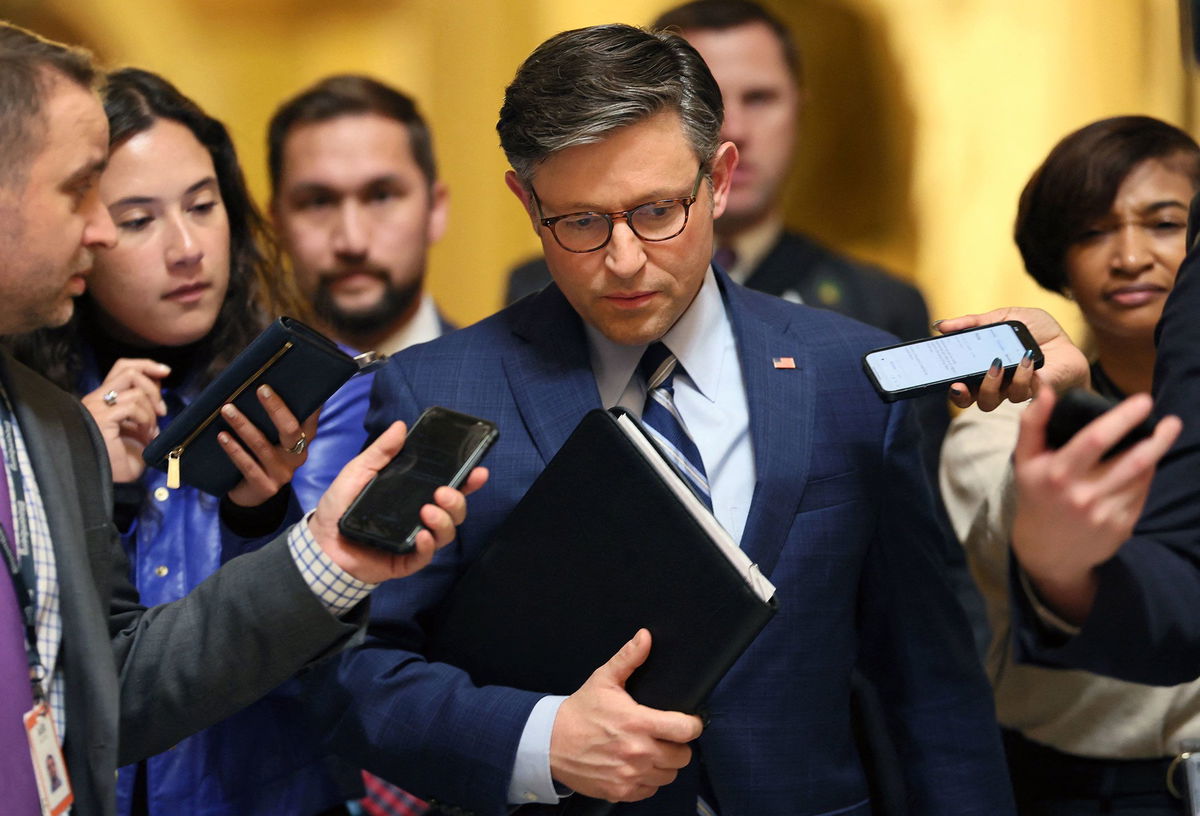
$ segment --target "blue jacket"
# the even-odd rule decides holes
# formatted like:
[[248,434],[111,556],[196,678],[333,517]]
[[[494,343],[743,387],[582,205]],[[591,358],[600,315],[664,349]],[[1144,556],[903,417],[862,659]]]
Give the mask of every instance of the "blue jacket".
[[[329,770],[329,761],[302,714],[295,681],[289,681],[255,704],[145,762],[150,816],[305,816],[331,807],[346,799]],[[143,604],[154,605],[180,599],[219,567],[242,542],[220,525],[217,499],[188,486],[168,491],[164,472],[148,468],[140,481],[145,493],[137,518],[122,539]],[[360,450],[366,437],[363,425],[372,378],[366,375],[353,378],[324,406],[307,461],[296,473],[292,484],[301,509],[311,509],[342,466]],[[120,770],[118,782],[118,811],[129,814],[136,770],[131,766]],[[186,385],[163,396],[172,408],[159,424],[164,428],[197,393]],[[104,374],[90,360],[81,379],[81,394],[96,389]],[[180,648],[205,648],[202,644],[181,644]]]
[[[920,464],[909,404],[880,402],[860,370],[863,351],[893,342],[891,336],[826,311],[799,306],[733,284],[718,274],[734,333],[748,404],[757,479],[741,546],[778,588],[779,610],[709,699],[710,722],[695,745],[722,813],[764,816],[867,816],[872,809],[851,726],[850,677],[855,666],[875,685],[896,741],[913,812],[925,816],[998,816],[1015,812],[988,685],[978,662],[965,619],[945,578],[942,540]],[[415,576],[376,589],[366,642],[318,669],[336,680],[314,698],[313,711],[345,757],[421,796],[485,816],[503,816],[516,748],[538,692],[495,686],[476,687],[462,669],[424,659],[425,627],[463,570],[488,547],[493,534],[589,408],[602,408],[581,320],[554,285],[483,321],[393,357],[377,375],[367,427],[376,434],[393,419],[412,420],[425,405],[443,405],[498,422],[501,437],[486,459],[492,478],[471,500],[470,512],[456,539]],[[695,812],[698,761],[654,797],[616,812],[660,816]],[[795,369],[776,369],[772,357],[793,357]]]

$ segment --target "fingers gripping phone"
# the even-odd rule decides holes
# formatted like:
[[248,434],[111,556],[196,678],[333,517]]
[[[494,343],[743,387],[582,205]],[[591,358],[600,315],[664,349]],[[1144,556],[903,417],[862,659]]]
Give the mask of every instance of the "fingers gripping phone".
[[968,329],[937,337],[925,338],[867,352],[862,360],[865,372],[882,399],[888,402],[943,392],[951,385],[959,381],[971,386],[980,384],[995,359],[1000,359],[1007,382],[1027,351],[1032,351],[1034,368],[1042,368],[1044,356],[1026,326],[1015,320]]
[[[1116,402],[1079,388],[1073,388],[1059,396],[1046,425],[1045,436],[1047,447],[1057,449],[1068,443],[1073,436],[1085,426],[1115,406]],[[1153,434],[1157,422],[1152,414],[1131,429],[1101,456],[1102,462],[1124,451]]]
[[339,529],[343,535],[356,541],[399,554],[414,550],[417,533],[424,528],[419,517],[420,507],[433,502],[433,494],[440,485],[459,488],[498,437],[498,429],[492,422],[440,407],[431,407],[422,413],[410,429],[403,448],[392,461],[375,475],[339,520]]

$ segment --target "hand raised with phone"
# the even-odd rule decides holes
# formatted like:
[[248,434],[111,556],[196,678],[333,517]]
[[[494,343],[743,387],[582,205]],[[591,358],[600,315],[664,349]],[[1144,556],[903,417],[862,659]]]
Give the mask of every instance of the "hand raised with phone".
[[1057,394],[1073,387],[1087,387],[1090,383],[1090,371],[1086,357],[1052,316],[1040,309],[1020,307],[1007,307],[980,314],[973,314],[935,322],[934,327],[943,334],[1003,321],[1016,320],[1024,324],[1043,352],[1045,365],[1036,372],[1030,367],[1018,368],[1009,380],[999,372],[989,371],[976,387],[960,381],[951,385],[949,392],[951,402],[963,409],[976,402],[983,411],[992,411],[1005,399],[1015,403],[1023,402],[1033,397],[1040,385],[1049,385]]
[[407,437],[407,428],[403,422],[396,422],[346,465],[322,497],[309,521],[310,530],[326,554],[343,569],[359,580],[375,583],[412,574],[428,564],[435,551],[454,540],[457,526],[465,520],[467,509],[466,496],[483,486],[488,476],[486,468],[473,467],[459,490],[446,486],[437,487],[432,494],[432,502],[419,507],[419,518],[423,529],[415,535],[413,550],[403,555],[360,544],[342,535],[338,528],[338,521],[363,489],[401,450]]

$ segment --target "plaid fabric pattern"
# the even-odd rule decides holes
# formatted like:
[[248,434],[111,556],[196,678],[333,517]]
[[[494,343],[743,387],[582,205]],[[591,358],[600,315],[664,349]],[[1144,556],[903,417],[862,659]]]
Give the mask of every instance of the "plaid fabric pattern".
[[[25,507],[13,506],[14,519],[21,513],[25,514],[29,528],[36,580],[35,598],[37,645],[39,656],[46,673],[44,684],[59,738],[66,739],[65,702],[65,687],[55,670],[62,637],[62,624],[55,558],[50,532],[41,495],[20,429],[5,395],[0,401],[0,420],[11,427],[17,451],[4,451],[6,458],[15,456],[18,470],[24,475]],[[16,495],[10,482],[10,495],[16,503]],[[0,433],[0,445],[4,436]],[[9,478],[5,469],[4,478]]]
[[302,576],[314,593],[334,615],[343,615],[368,596],[377,585],[360,581],[338,566],[321,548],[314,538],[308,525],[309,513],[303,520],[295,525],[289,533],[288,543],[291,554]]
[[427,813],[430,809],[426,802],[374,775],[364,771],[362,773],[366,794],[359,804],[368,816],[416,816]]

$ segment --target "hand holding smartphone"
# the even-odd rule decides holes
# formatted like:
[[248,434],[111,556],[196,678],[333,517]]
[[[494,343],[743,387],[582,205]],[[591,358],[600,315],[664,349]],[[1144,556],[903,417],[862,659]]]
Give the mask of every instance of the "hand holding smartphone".
[[433,502],[433,493],[442,485],[459,488],[498,437],[498,429],[492,422],[440,407],[431,407],[421,414],[409,431],[404,447],[390,463],[375,475],[338,521],[339,532],[352,540],[398,554],[404,554],[413,551],[417,533],[423,528],[419,516],[420,508]]
[[[1116,405],[1114,401],[1080,388],[1073,388],[1059,395],[1046,425],[1045,435],[1047,448],[1057,449],[1067,444],[1078,431]],[[1156,424],[1155,417],[1149,416],[1129,431],[1100,457],[1102,462],[1124,451],[1153,434]]]
[[941,336],[925,338],[867,352],[862,359],[864,370],[882,399],[888,402],[936,393],[945,393],[949,386],[962,381],[971,387],[980,383],[996,359],[1001,361],[1006,380],[1010,378],[1024,355],[1031,352],[1034,368],[1041,368],[1044,364],[1044,356],[1026,326],[1019,321],[1011,320],[964,330]]

